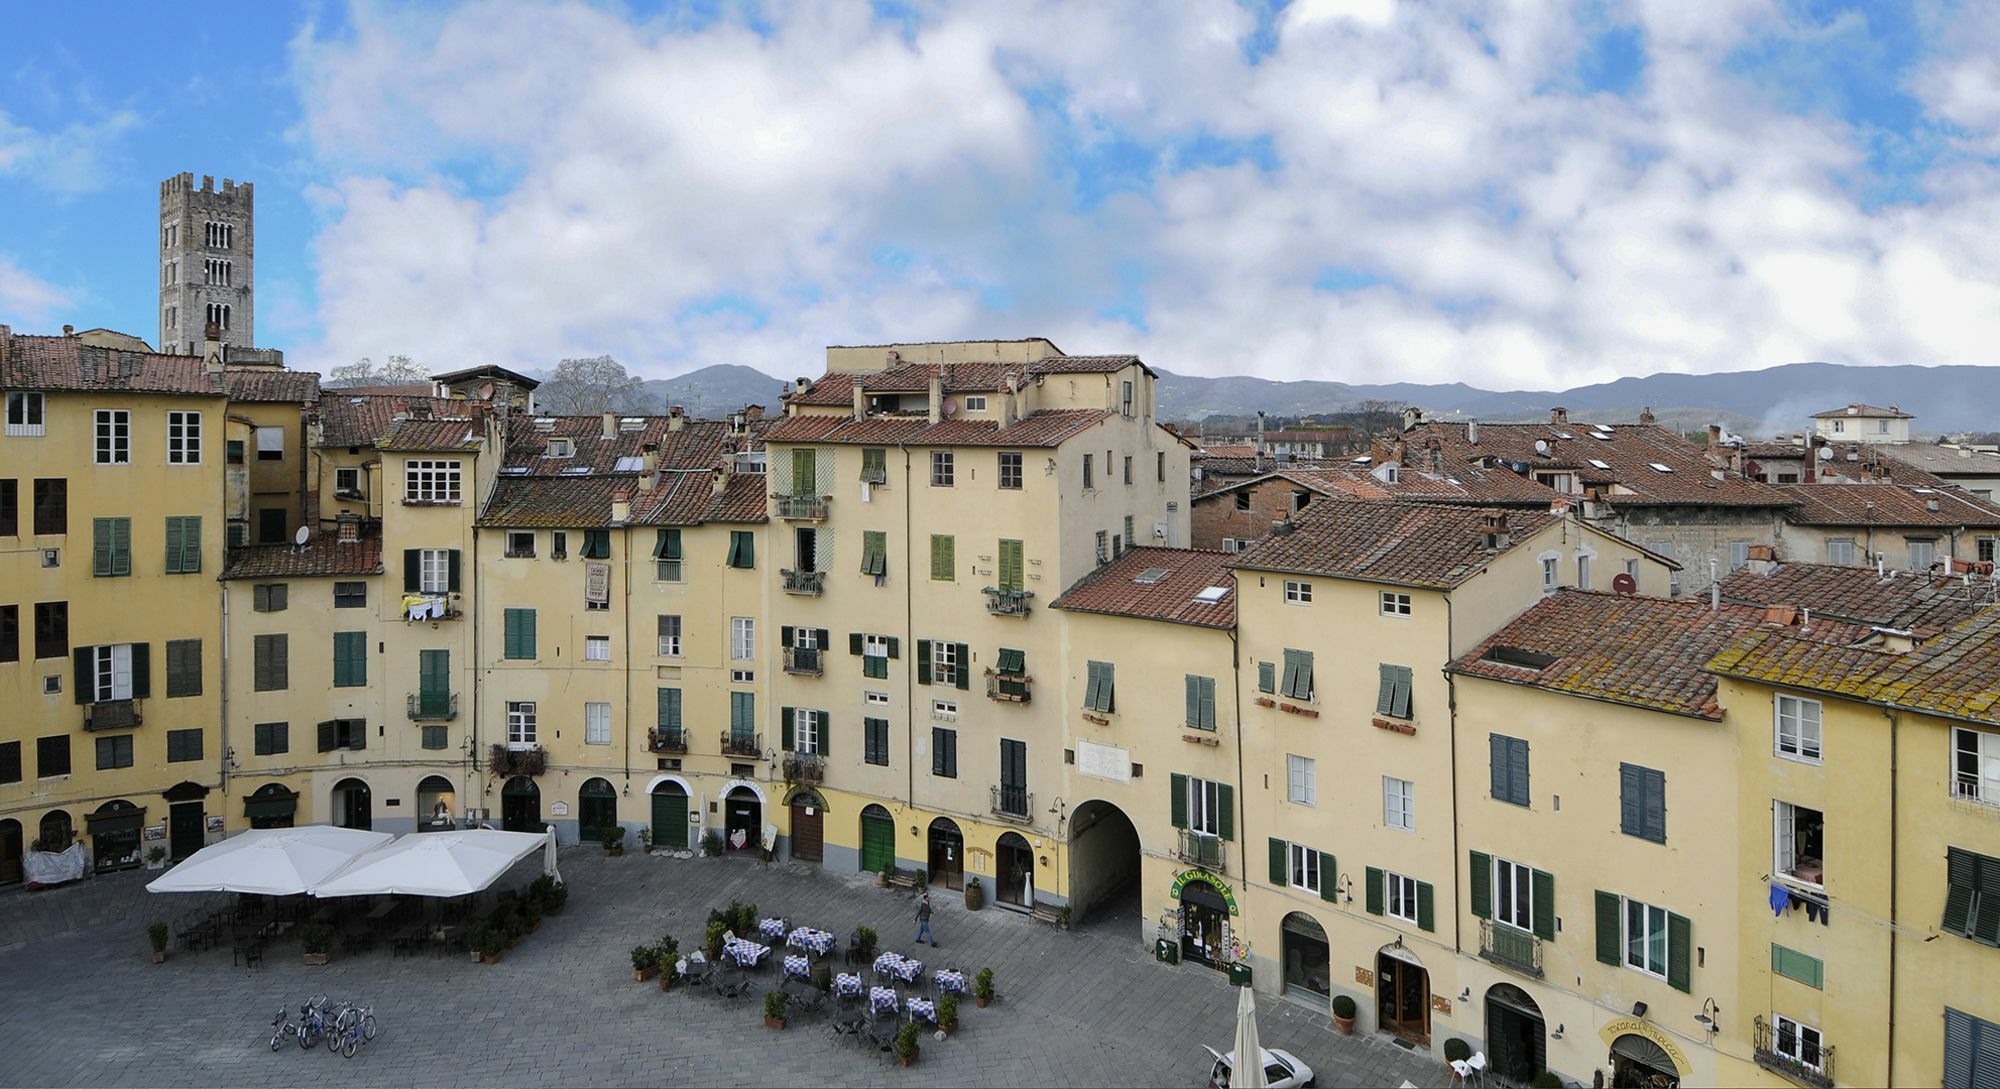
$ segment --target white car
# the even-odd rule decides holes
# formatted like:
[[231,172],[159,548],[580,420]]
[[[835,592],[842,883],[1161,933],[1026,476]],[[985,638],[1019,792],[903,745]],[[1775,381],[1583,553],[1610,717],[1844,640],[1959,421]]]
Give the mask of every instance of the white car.
[[[1270,1089],[1314,1089],[1315,1075],[1311,1067],[1285,1050],[1260,1049],[1266,1084]],[[1214,1060],[1207,1083],[1209,1089],[1229,1089],[1230,1079],[1236,1057],[1234,1050],[1224,1055],[1204,1045],[1204,1049]]]

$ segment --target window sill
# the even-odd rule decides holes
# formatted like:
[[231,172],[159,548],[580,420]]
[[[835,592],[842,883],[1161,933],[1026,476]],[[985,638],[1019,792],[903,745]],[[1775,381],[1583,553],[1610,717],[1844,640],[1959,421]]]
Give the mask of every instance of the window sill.
[[1280,710],[1292,714],[1312,718],[1319,718],[1321,713],[1318,709],[1287,702],[1278,704]]
[[1823,757],[1810,757],[1788,753],[1775,749],[1773,753],[1774,758],[1815,767],[1823,766]]
[[408,507],[456,507],[464,505],[461,500],[425,500],[406,498],[401,501],[401,505]]
[[1372,720],[1372,725],[1379,729],[1408,736],[1415,736],[1417,730],[1413,721],[1405,720],[1393,720],[1377,717]]

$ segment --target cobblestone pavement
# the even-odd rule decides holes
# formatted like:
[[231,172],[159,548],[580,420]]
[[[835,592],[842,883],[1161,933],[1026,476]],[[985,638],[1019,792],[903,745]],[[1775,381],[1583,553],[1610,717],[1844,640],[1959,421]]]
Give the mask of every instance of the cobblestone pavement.
[[[1234,994],[1220,975],[1197,967],[1159,965],[1138,943],[1134,909],[1067,934],[994,907],[970,914],[956,895],[934,896],[939,950],[912,947],[911,893],[791,864],[764,869],[747,859],[606,858],[593,848],[564,850],[561,867],[573,890],[567,908],[492,967],[451,958],[393,958],[386,948],[309,969],[294,945],[276,944],[262,969],[232,967],[229,950],[171,954],[164,965],[151,964],[143,925],[191,910],[201,898],[151,896],[142,890],[146,873],[113,875],[64,889],[0,897],[0,1086],[432,1085],[449,1086],[797,1085],[1198,1086],[1207,1074],[1202,1042],[1224,1051],[1233,1037]],[[632,982],[627,950],[667,932],[692,945],[710,908],[734,899],[845,935],[860,924],[876,927],[884,944],[939,966],[993,967],[1001,999],[985,1010],[964,1003],[958,1032],[941,1043],[926,1035],[915,1067],[830,1037],[821,1021],[796,1021],[784,1032],[764,1028],[757,996],[730,1001]],[[1379,1037],[1339,1037],[1325,1016],[1260,995],[1260,1028],[1265,1046],[1288,1048],[1316,1068],[1321,1086],[1443,1086],[1446,1068]],[[374,1005],[383,1031],[353,1059],[267,1047],[271,1013],[316,991]]]

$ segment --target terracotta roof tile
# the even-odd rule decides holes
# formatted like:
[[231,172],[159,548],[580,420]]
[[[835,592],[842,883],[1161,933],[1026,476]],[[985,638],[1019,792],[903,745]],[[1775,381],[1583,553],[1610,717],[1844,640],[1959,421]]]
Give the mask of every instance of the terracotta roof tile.
[[340,542],[334,533],[318,532],[301,549],[290,544],[248,546],[229,549],[220,580],[320,577],[356,577],[382,574],[381,538],[369,533],[356,542]]
[[[376,449],[388,451],[419,452],[460,452],[480,449],[484,435],[484,425],[479,419],[463,416],[420,419],[415,418],[392,422],[388,430],[375,441]],[[451,410],[462,412],[471,402],[455,401]]]
[[1106,355],[1102,356],[1051,356],[1032,362],[968,361],[945,364],[908,362],[881,371],[865,372],[829,372],[810,384],[805,393],[795,393],[786,399],[789,403],[815,406],[850,405],[854,384],[873,394],[896,393],[927,393],[931,377],[941,373],[943,393],[996,393],[1005,388],[1009,375],[1025,383],[1038,376],[1052,374],[1112,373],[1134,365],[1145,366],[1136,355]]
[[1915,418],[1910,414],[1902,412],[1895,406],[1883,408],[1862,403],[1852,403],[1842,408],[1813,413],[1811,419],[1855,417],[1864,418],[1893,418],[1910,419]]
[[2000,595],[1991,576],[1976,575],[1950,576],[1901,572],[1879,577],[1873,567],[1800,563],[1786,563],[1769,570],[1749,566],[1730,573],[1719,583],[1723,600],[1759,606],[1784,606],[1810,610],[1813,617],[1929,634],[1945,630],[1981,612]]
[[0,389],[58,392],[119,391],[220,397],[225,392],[221,375],[208,373],[201,357],[121,351],[90,345],[73,336],[25,336],[9,334],[0,337]]
[[1405,465],[1398,471],[1396,483],[1383,482],[1363,466],[1332,467],[1323,462],[1317,467],[1285,467],[1248,480],[1232,482],[1198,497],[1196,501],[1279,477],[1319,494],[1366,499],[1404,499],[1423,502],[1516,505],[1545,509],[1563,497],[1552,489],[1503,469],[1482,469],[1471,465],[1455,468],[1448,474],[1424,471]]
[[395,415],[408,411],[428,412],[433,418],[461,413],[468,402],[436,397],[367,393],[352,389],[324,389],[319,404],[321,431],[320,445],[327,447],[370,447],[389,434],[396,424]]
[[1290,533],[1273,532],[1248,551],[1237,555],[1233,567],[1317,575],[1441,589],[1453,588],[1481,570],[1498,554],[1486,548],[1485,518],[1493,515],[1505,518],[1512,547],[1559,520],[1550,513],[1399,501],[1366,501],[1331,499],[1311,504],[1292,521]]
[[1796,504],[1786,515],[1787,521],[1797,525],[1917,527],[1953,528],[1962,526],[2000,527],[2000,507],[1955,488],[1928,488],[1910,484],[1844,483],[1774,485]]
[[1722,506],[1780,508],[1790,500],[1772,487],[1727,472],[1718,480],[1704,450],[1667,428],[1647,424],[1592,425],[1577,423],[1478,424],[1478,443],[1469,442],[1466,424],[1430,421],[1403,433],[1401,439],[1411,453],[1405,464],[1420,464],[1415,455],[1430,438],[1436,438],[1448,472],[1455,473],[1455,466],[1487,457],[1516,467],[1523,475],[1539,469],[1573,472],[1585,487],[1598,489],[1605,500],[1615,506]]
[[777,422],[765,434],[766,443],[828,443],[870,445],[977,446],[1010,447],[1054,447],[1110,418],[1114,414],[1103,409],[1039,410],[1002,429],[998,421],[958,418],[931,424],[923,417],[879,416],[858,420],[843,414],[790,416]]
[[530,527],[603,527],[610,523],[612,492],[619,490],[636,491],[639,480],[636,474],[588,476],[500,478],[476,523],[481,527],[525,528]]
[[[529,469],[531,475],[553,475],[586,466],[596,472],[615,472],[619,460],[641,458],[645,443],[659,444],[661,468],[712,469],[737,448],[755,448],[755,436],[731,437],[726,421],[686,420],[677,431],[666,416],[621,417],[619,428],[609,439],[604,437],[601,416],[535,417],[511,417],[504,465]],[[547,456],[549,439],[567,438],[572,446],[572,454],[564,458]],[[623,420],[638,421],[632,429],[626,429]]]
[[[1227,567],[1232,555],[1218,551],[1140,547],[1127,550],[1122,557],[1085,576],[1050,604],[1056,608],[1225,629],[1235,625],[1235,580]],[[1229,590],[1218,602],[1196,601],[1196,595],[1213,586]],[[1150,582],[1139,582],[1139,576],[1159,574]]]
[[[1876,444],[1874,448],[1881,456],[1943,478],[1958,476],[2000,476],[2000,455],[1985,452],[1926,443]],[[1898,480],[1903,471],[1899,467]]]
[[243,402],[309,403],[318,400],[320,375],[313,372],[293,371],[270,367],[225,367],[225,376],[231,400]]

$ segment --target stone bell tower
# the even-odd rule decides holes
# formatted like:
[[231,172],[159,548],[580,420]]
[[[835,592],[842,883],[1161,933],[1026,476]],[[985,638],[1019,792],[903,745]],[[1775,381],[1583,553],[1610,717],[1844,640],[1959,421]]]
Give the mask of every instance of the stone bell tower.
[[205,176],[197,189],[193,173],[184,173],[160,183],[160,294],[158,347],[162,353],[201,355],[206,324],[213,322],[218,327],[225,354],[232,348],[248,348],[254,344],[254,195],[252,183],[224,179],[217,190],[214,178]]

